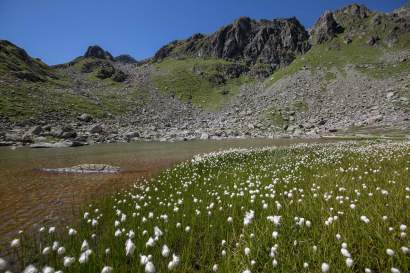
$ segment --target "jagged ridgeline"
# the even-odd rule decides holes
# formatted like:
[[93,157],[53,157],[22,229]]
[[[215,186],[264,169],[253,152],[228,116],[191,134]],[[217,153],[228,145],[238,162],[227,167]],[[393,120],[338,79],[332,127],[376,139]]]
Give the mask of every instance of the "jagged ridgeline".
[[[165,139],[192,139],[206,135],[216,137],[286,135],[316,135],[371,126],[402,127],[409,115],[410,87],[407,83],[410,76],[410,9],[408,4],[389,13],[375,12],[362,5],[353,4],[335,11],[326,11],[309,30],[295,18],[260,20],[242,17],[210,34],[195,34],[187,39],[174,41],[162,47],[150,58],[138,61],[126,54],[114,56],[98,45],[90,46],[83,55],[67,63],[51,66],[31,57],[22,49],[8,41],[0,41],[0,118],[3,131],[15,129],[17,137],[6,137],[0,134],[1,139],[12,139],[9,143],[34,140],[21,138],[31,125],[55,125],[66,124],[88,137],[89,122],[103,124],[106,132],[96,137],[98,141],[114,141],[129,140],[128,134],[145,139],[157,139],[165,135]],[[80,118],[84,114],[91,116],[93,121],[86,122]]]
[[248,70],[259,69],[264,66],[265,71],[256,71],[257,74],[262,73],[266,76],[279,67],[285,66],[292,62],[297,54],[302,54],[306,52],[310,49],[310,45],[308,41],[309,37],[308,33],[296,18],[268,20],[253,20],[247,17],[241,17],[231,24],[223,27],[218,31],[208,36],[200,34],[196,34],[186,40],[179,41],[175,41],[161,48],[155,55],[153,60],[157,62],[169,57],[174,58],[192,57],[195,58],[219,58],[227,60],[237,61],[246,65]]

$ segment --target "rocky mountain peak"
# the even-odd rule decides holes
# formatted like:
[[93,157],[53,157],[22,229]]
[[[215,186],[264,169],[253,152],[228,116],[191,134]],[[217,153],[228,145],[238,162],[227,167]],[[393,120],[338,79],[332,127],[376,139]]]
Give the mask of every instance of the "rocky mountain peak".
[[107,59],[113,61],[114,59],[112,55],[107,51],[106,51],[99,46],[97,45],[92,45],[94,46],[89,46],[87,50],[84,55],[84,57],[92,57],[100,59]]
[[252,65],[259,63],[269,66],[272,71],[277,68],[290,63],[294,59],[297,54],[301,54],[307,51],[310,47],[308,40],[309,35],[305,29],[296,18],[265,20],[254,20],[248,17],[240,17],[230,24],[223,27],[213,34],[209,35],[196,34],[185,40],[174,41],[163,47],[155,54],[153,60],[157,62],[169,57],[179,58],[180,57],[208,57],[239,61]]
[[318,20],[315,24],[310,33],[311,35],[311,42],[314,44],[320,44],[327,41],[332,39],[333,38],[337,35],[337,33],[341,32],[342,30],[341,26],[335,20],[333,12],[329,11],[325,11],[325,12]]
[[354,4],[349,5],[344,8],[343,8],[338,12],[342,12],[345,14],[358,17],[362,19],[369,17],[369,16],[371,13],[371,12],[366,6],[359,4],[354,3]]

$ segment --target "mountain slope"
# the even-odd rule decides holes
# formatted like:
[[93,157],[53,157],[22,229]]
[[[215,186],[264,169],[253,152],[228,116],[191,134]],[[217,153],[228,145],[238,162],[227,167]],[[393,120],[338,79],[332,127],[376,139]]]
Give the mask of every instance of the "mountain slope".
[[[397,132],[402,135],[409,134],[410,68],[410,19],[408,6],[386,14],[372,11],[361,5],[353,4],[339,10],[326,12],[308,32],[294,18],[258,21],[243,17],[208,36],[197,34],[186,40],[172,42],[160,49],[154,57],[142,62],[136,62],[129,56],[114,57],[108,52],[97,46],[90,47],[85,54],[66,64],[49,67],[30,57],[20,57],[16,60],[2,61],[6,73],[0,74],[0,110],[3,132],[0,137],[8,143],[37,141],[37,136],[22,139],[30,125],[42,124],[52,128],[68,125],[77,132],[77,136],[90,142],[111,141],[127,141],[131,139],[161,139],[165,140],[246,136],[301,136],[318,137],[325,134],[346,134],[360,132]],[[19,78],[10,65],[15,63],[41,77],[40,81]],[[102,130],[95,134],[89,130],[97,123],[102,124]],[[14,137],[6,137],[5,132],[12,130]],[[49,137],[50,131],[45,130],[40,136]],[[82,119],[83,113],[91,115],[91,119]],[[22,52],[17,48],[13,52]]]
[[45,81],[49,78],[58,78],[54,71],[39,59],[34,59],[29,56],[26,51],[20,48],[8,41],[4,40],[0,40],[0,73],[2,73],[2,77],[16,77],[21,79],[25,79],[34,82]]

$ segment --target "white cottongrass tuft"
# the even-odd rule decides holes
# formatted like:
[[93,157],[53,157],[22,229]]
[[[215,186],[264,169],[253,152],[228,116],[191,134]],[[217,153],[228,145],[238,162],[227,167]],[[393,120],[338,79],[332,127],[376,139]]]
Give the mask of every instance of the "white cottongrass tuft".
[[171,260],[168,264],[168,269],[171,270],[172,270],[178,266],[180,262],[180,258],[177,255],[173,254],[172,262]]
[[145,266],[145,272],[148,273],[155,273],[156,269],[155,271],[155,267],[154,265],[150,260]]
[[360,218],[361,221],[367,224],[370,222],[369,218],[366,216],[362,215]]
[[127,239],[126,243],[125,244],[125,248],[126,256],[132,256],[134,252],[136,247],[134,243],[133,243],[131,239]]
[[79,258],[79,262],[80,264],[84,264],[88,262],[89,258],[89,257],[92,253],[93,252],[89,249],[87,250],[82,253],[81,254]]
[[217,264],[214,264],[212,268],[213,273],[214,272],[218,272],[219,267],[218,266]]
[[161,254],[163,257],[168,257],[170,254],[170,250],[168,246],[167,245],[163,245],[162,249]]
[[48,255],[51,251],[51,248],[50,247],[46,247],[42,250],[42,254],[44,255]]
[[390,256],[394,256],[395,253],[394,250],[393,250],[389,248],[387,249],[386,250],[386,254]]
[[347,258],[345,262],[346,262],[346,266],[350,268],[350,266],[351,268],[353,264],[353,260],[351,258]]
[[254,217],[254,211],[252,210],[249,211],[245,213],[244,221],[243,221],[245,226],[247,226],[252,223],[252,221]]
[[347,258],[351,258],[351,255],[349,251],[345,248],[341,248],[341,250],[340,251],[343,256]]
[[245,255],[248,256],[249,256],[251,251],[250,248],[246,247],[244,250]]
[[38,273],[38,271],[36,267],[30,264],[31,265],[29,265],[24,269],[23,273]]
[[267,216],[267,220],[271,222],[275,225],[278,226],[280,225],[281,217],[282,216],[275,215],[273,216]]
[[69,257],[67,256],[63,258],[63,263],[64,267],[69,267],[75,262],[75,258],[73,257]]
[[75,229],[71,228],[70,228],[68,232],[69,236],[74,236],[78,233],[77,232]]
[[322,263],[321,267],[321,271],[324,273],[330,272],[329,271],[330,267],[328,263]]
[[10,245],[12,248],[16,248],[20,246],[20,239],[16,239],[18,238],[14,239],[13,239],[10,244]]
[[60,255],[64,255],[66,251],[67,250],[63,247],[59,247],[57,250],[57,254]]
[[55,272],[54,268],[48,266],[44,266],[46,267],[43,267],[42,272],[45,273],[54,273]]
[[2,258],[0,258],[0,270],[5,270],[7,266],[7,261]]
[[83,252],[89,249],[89,245],[87,241],[85,240],[84,240],[81,246],[81,252]]
[[112,267],[108,266],[104,266],[101,272],[102,273],[112,273],[113,269]]

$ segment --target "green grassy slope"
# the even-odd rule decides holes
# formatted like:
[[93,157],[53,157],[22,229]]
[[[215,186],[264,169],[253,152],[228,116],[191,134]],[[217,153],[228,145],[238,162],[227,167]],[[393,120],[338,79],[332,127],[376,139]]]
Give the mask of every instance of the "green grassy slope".
[[[222,105],[238,92],[240,86],[244,84],[253,81],[247,76],[243,75],[233,78],[223,77],[223,73],[235,64],[228,61],[217,59],[188,58],[184,59],[168,59],[156,64],[157,72],[153,77],[154,84],[163,92],[167,94],[174,95],[184,101],[191,102],[195,105],[210,109],[215,109]],[[218,81],[225,81],[219,84]]]
[[[382,23],[378,25],[373,24],[374,17],[379,15],[374,14],[367,18],[359,20],[349,20],[347,16],[336,16],[341,22],[345,31],[330,41],[318,45],[314,45],[310,51],[304,55],[299,56],[288,66],[277,71],[269,78],[268,83],[272,84],[280,79],[293,74],[304,68],[314,70],[320,67],[328,70],[333,67],[342,71],[346,65],[350,64],[362,72],[374,78],[388,78],[410,70],[410,60],[399,63],[387,63],[381,59],[384,53],[392,53],[410,49],[410,37],[409,32],[398,35],[397,41],[393,46],[389,47],[384,41],[395,27],[394,23],[382,16]],[[379,38],[376,45],[372,46],[366,43],[372,36]],[[345,42],[350,38],[352,41],[349,43]]]

